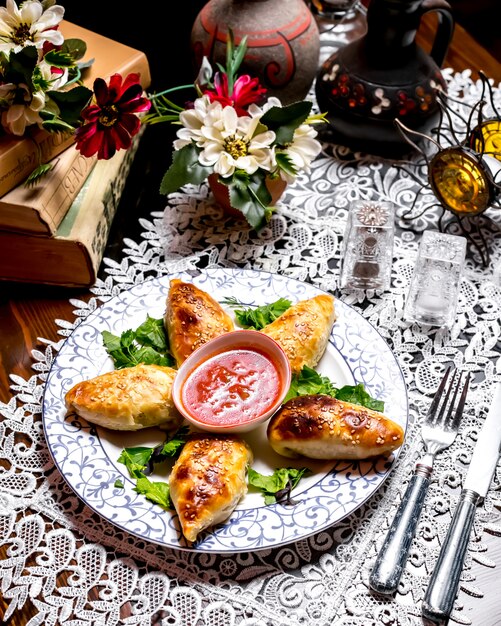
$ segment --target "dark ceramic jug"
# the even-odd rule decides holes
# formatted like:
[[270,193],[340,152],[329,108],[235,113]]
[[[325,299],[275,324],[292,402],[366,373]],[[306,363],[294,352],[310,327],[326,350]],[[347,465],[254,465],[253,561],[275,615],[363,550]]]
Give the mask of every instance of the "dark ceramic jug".
[[304,0],[209,0],[196,17],[192,30],[191,41],[195,64],[195,70],[199,68],[204,55],[212,62],[225,63],[228,28],[233,30],[236,45],[247,35],[247,51],[240,70],[241,74],[247,73],[258,77],[262,85],[267,88],[267,96],[277,96],[285,104],[304,99],[317,74],[319,61],[319,33],[317,24]]
[[[353,149],[384,156],[400,156],[411,149],[395,125],[396,118],[408,127],[419,132],[428,133],[437,123],[439,116],[437,89],[446,90],[446,85],[440,70],[453,33],[454,23],[449,4],[444,0],[371,0],[367,12],[367,32],[363,37],[340,48],[323,63],[316,80],[316,95],[320,110],[327,113],[336,141]],[[427,11],[436,11],[440,14],[432,52],[428,54],[414,41],[421,18]]]

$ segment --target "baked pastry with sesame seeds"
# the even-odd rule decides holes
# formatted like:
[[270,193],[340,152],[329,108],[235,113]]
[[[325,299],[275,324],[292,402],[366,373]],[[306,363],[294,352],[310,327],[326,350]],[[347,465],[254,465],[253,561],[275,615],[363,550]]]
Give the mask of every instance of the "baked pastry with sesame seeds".
[[305,457],[313,459],[332,460],[340,459],[359,460],[381,455],[388,455],[403,444],[404,434],[402,427],[381,413],[364,407],[324,395],[307,395],[294,398],[285,403],[282,407],[271,419],[268,425],[267,434],[270,445],[280,455],[291,458]]
[[246,472],[253,459],[252,451],[246,442],[236,436],[201,433],[193,433],[185,444],[172,470],[169,480],[171,500],[176,510],[184,537],[191,542],[195,541],[201,531],[225,520],[230,516],[241,499],[247,492]]
[[73,412],[90,422],[114,430],[137,430],[153,426],[160,426],[175,429],[182,423],[182,417],[172,401],[172,386],[176,371],[169,367],[140,364],[136,366],[111,371],[88,380],[82,381],[73,386],[65,395],[65,403],[68,411]]
[[168,335],[171,352],[175,359],[178,367],[182,364],[187,357],[197,348],[215,337],[235,329],[233,321],[217,301],[213,299],[210,295],[193,284],[184,282],[179,279],[171,279],[167,299],[164,325]]
[[316,366],[324,353],[336,316],[334,304],[334,297],[328,294],[321,294],[309,299],[300,301],[294,304],[270,324],[264,327],[261,331],[274,339],[282,347],[290,362],[293,374],[298,374],[305,365],[312,368]]

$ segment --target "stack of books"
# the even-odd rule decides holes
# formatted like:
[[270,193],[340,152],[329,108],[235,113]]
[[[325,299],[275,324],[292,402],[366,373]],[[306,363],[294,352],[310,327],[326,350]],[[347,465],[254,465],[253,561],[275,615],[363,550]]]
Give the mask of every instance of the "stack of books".
[[[0,137],[0,280],[78,287],[91,286],[95,281],[111,225],[137,148],[141,133],[137,135],[130,150],[119,150],[111,160],[99,160],[95,157],[83,157],[75,148],[73,135],[51,134],[38,129],[30,138],[17,138],[5,135]],[[148,60],[143,52],[130,47],[63,20],[61,28],[65,38],[79,38],[87,43],[86,59],[94,59],[93,65],[84,72],[84,83],[91,89],[96,77],[108,78],[113,72],[125,76],[132,72],[138,73],[144,90],[151,82]],[[25,187],[24,181],[37,165],[39,149],[44,163],[50,161],[54,167],[33,187]]]

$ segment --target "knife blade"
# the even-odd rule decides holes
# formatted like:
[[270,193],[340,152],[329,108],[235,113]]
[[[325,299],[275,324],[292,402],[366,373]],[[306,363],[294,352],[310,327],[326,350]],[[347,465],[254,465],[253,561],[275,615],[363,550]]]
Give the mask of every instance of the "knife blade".
[[501,442],[501,383],[498,382],[488,413],[477,440],[457,506],[438,558],[423,601],[422,614],[426,624],[443,626],[447,624],[452,611],[466,554],[476,509],[486,495],[499,458]]

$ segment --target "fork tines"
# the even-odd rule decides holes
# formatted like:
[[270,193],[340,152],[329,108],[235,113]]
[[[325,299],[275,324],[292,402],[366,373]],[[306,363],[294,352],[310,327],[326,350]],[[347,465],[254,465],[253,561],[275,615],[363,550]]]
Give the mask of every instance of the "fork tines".
[[[454,366],[450,366],[445,373],[436,392],[429,410],[429,414],[432,418],[431,423],[435,423],[439,422],[446,423],[452,428],[457,428],[463,411],[469,386],[470,376],[469,371],[466,375],[460,398],[456,408],[454,408],[461,384],[461,381],[463,373],[456,370]],[[444,391],[451,371],[453,373],[444,396]],[[449,399],[452,392],[452,398],[449,404]],[[448,413],[444,416],[446,409]]]

